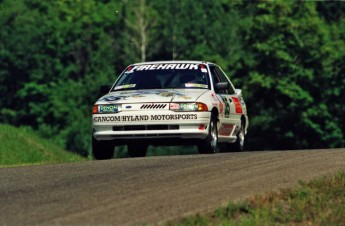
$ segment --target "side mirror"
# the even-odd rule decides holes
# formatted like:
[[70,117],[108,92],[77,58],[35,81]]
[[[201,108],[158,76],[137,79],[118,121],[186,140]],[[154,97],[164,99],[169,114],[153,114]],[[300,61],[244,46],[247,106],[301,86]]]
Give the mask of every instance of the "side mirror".
[[229,89],[230,85],[228,82],[220,82],[216,84],[215,87],[216,92],[225,90]]
[[102,96],[108,93],[109,93],[109,91],[111,88],[111,86],[107,85],[103,85],[101,86],[100,87],[99,92],[99,96]]

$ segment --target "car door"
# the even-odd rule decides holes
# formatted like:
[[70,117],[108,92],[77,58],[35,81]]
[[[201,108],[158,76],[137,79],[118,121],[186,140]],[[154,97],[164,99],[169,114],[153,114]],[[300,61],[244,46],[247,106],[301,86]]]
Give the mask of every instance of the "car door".
[[223,111],[220,113],[219,136],[229,137],[232,133],[236,126],[240,126],[240,122],[242,113],[242,110],[240,100],[236,93],[232,83],[227,77],[223,71],[216,65],[210,65],[211,76],[213,80],[214,85],[220,82],[229,82],[229,88],[225,90],[218,91],[216,90],[217,99],[221,100],[224,105]]

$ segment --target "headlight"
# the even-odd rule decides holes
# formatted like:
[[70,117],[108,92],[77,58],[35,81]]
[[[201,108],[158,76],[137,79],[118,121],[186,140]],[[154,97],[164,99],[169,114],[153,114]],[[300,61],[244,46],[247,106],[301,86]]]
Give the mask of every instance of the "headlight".
[[94,105],[92,110],[92,114],[102,114],[117,113],[121,111],[122,109],[122,105],[118,104],[114,105]]
[[175,111],[208,111],[208,109],[207,105],[203,103],[198,102],[196,103],[170,103],[170,110]]

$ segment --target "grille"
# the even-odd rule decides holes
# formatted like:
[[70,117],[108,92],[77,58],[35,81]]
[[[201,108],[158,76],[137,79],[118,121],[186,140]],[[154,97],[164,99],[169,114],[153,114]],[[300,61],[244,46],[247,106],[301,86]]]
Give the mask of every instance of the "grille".
[[164,109],[167,105],[168,104],[143,104],[140,109]]
[[179,125],[129,125],[127,126],[113,126],[113,131],[137,131],[154,130],[179,130]]
[[134,135],[111,135],[111,137],[124,138],[129,138],[133,137],[140,138],[146,138],[150,137],[154,138],[157,137],[168,138],[179,137],[183,135],[181,134],[148,134],[138,135],[132,134]]
[[124,126],[124,131],[132,131],[145,130],[145,126],[141,126],[135,125],[133,126]]

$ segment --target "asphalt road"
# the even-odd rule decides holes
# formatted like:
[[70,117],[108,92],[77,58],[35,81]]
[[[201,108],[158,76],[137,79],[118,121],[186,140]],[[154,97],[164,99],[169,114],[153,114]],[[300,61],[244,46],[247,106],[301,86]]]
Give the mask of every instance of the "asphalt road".
[[205,212],[226,204],[230,200],[238,200],[255,194],[295,185],[299,179],[307,180],[345,169],[345,149],[335,149],[331,150],[275,151],[267,152],[249,152],[206,155],[172,156],[126,159],[117,159],[106,161],[93,161],[69,164],[7,168],[0,168],[0,225],[124,225],[161,224],[168,220],[199,212]]

